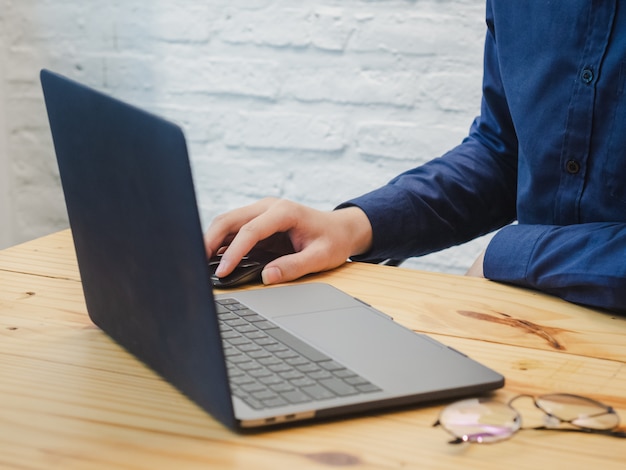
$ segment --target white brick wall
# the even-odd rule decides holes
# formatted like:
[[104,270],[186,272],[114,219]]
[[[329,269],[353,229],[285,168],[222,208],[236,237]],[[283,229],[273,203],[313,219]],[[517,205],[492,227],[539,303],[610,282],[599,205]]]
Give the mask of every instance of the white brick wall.
[[[179,122],[188,136],[203,220],[206,224],[216,214],[269,195],[293,199],[320,208],[331,208],[341,201],[383,184],[398,173],[438,155],[461,141],[479,107],[484,13],[484,2],[473,0],[336,0],[299,2],[294,0],[187,0],[92,2],[73,0],[0,0],[0,24],[6,67],[0,75],[0,92],[5,91],[0,113],[0,151],[5,150],[4,172],[8,177],[8,213],[1,218],[15,223],[1,228],[6,240],[15,243],[67,226],[38,79],[39,68],[49,67]],[[484,244],[484,240],[412,262],[412,266],[462,273]]]

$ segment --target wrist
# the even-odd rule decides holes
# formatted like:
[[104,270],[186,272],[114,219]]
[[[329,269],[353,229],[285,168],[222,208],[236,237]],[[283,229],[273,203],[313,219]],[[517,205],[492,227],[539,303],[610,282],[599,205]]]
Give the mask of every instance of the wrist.
[[365,253],[371,249],[373,237],[371,224],[365,212],[357,206],[349,206],[335,210],[332,214],[339,219],[339,224],[342,228],[344,232],[344,236],[350,248],[349,256],[355,256]]

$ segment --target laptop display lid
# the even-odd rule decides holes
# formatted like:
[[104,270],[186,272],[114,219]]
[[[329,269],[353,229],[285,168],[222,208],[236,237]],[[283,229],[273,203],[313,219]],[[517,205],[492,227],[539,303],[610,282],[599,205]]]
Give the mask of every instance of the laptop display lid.
[[42,70],[41,79],[88,311],[91,320],[126,349],[155,370],[228,427],[236,427],[221,340],[219,333],[188,154],[182,130],[176,125],[49,71]]

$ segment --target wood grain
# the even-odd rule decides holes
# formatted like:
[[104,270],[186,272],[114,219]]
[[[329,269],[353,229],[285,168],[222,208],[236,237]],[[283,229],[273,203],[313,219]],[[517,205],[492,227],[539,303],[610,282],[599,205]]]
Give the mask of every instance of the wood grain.
[[[454,469],[625,468],[626,440],[584,434],[526,430],[497,445],[449,445],[447,433],[433,426],[444,403],[330,421],[250,435],[237,435],[227,430],[93,326],[86,313],[70,233],[65,231],[0,252],[0,468],[57,469],[285,468],[314,469],[345,467],[364,469],[399,468]],[[493,396],[504,401],[519,393],[537,394],[558,391],[587,395],[612,405],[626,418],[626,320],[607,313],[579,307],[542,294],[484,280],[353,263],[332,272],[308,277],[300,282],[328,282],[377,307],[411,329],[428,334],[503,373],[508,384]]]

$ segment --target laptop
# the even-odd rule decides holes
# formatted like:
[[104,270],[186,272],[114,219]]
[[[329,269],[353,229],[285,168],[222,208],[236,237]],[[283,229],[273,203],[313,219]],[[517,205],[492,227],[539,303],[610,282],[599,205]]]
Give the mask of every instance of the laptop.
[[213,293],[184,132],[178,125],[50,71],[42,70],[41,80],[89,318],[122,347],[137,357],[225,426],[238,431],[314,419],[337,417],[353,413],[422,403],[489,391],[504,386],[504,378],[498,373],[435,340],[405,328],[380,311],[325,283],[310,283]]

